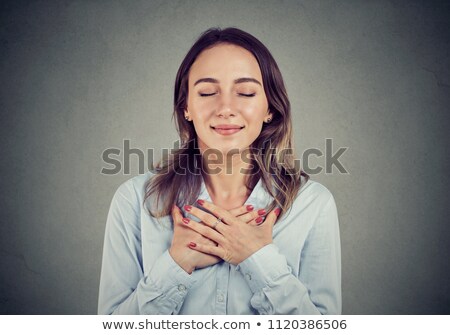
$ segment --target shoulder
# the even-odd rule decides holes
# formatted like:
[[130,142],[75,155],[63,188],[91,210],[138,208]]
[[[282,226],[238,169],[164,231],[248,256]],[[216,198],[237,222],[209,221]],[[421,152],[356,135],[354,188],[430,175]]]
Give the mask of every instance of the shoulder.
[[140,227],[139,223],[142,215],[143,203],[143,199],[145,195],[145,183],[151,178],[153,174],[150,172],[133,177],[121,183],[117,188],[112,198],[108,215],[107,226],[109,230],[127,232],[126,234],[133,237],[139,231]]
[[334,197],[330,190],[322,184],[316,181],[309,179],[306,183],[302,184],[297,196],[295,202],[300,202],[306,204],[314,205],[319,208],[323,208],[324,207],[331,202],[334,202]]
[[332,192],[324,185],[316,181],[310,179],[306,181],[302,178],[302,185],[293,202],[291,207],[287,210],[285,218],[287,220],[297,220],[301,219],[302,221],[311,223],[316,221],[319,217],[330,213],[337,216],[337,210]]
[[[317,233],[322,234],[325,236],[338,235],[338,214],[333,194],[326,186],[316,181],[308,180],[300,189],[296,198],[293,203],[292,208],[287,210],[286,220],[288,223],[292,223],[308,232],[312,229]],[[297,225],[298,221],[302,223],[301,225]]]
[[133,177],[125,181],[119,185],[114,195],[113,200],[116,204],[120,204],[129,206],[134,207],[138,207],[142,202],[145,195],[145,190],[147,182],[151,179],[154,174],[149,171],[144,174]]
[[149,171],[141,175],[138,175],[129,179],[125,181],[121,184],[119,186],[117,189],[116,193],[118,193],[126,195],[138,194],[138,195],[144,191],[147,183],[154,175],[155,174]]

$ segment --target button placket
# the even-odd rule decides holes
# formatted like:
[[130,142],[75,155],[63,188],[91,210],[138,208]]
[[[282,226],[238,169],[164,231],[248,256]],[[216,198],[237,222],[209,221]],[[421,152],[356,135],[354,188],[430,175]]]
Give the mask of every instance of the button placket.
[[230,267],[228,263],[224,262],[218,266],[216,275],[217,281],[215,300],[216,300],[215,306],[216,308],[216,314],[220,314],[224,315],[227,314],[227,291],[229,279],[229,275]]

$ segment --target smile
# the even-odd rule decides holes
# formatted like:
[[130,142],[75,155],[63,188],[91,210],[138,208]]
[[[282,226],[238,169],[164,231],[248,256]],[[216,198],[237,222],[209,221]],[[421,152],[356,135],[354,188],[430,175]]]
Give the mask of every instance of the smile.
[[210,126],[216,132],[221,135],[231,135],[236,133],[243,129],[245,127],[240,127],[226,128],[218,128]]

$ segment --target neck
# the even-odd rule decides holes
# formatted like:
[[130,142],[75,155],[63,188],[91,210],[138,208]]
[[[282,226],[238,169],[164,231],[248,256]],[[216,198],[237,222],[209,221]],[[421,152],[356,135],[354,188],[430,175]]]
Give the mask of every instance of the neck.
[[244,174],[240,169],[250,171],[251,166],[249,163],[242,161],[240,155],[235,155],[231,156],[225,156],[222,163],[215,163],[220,160],[213,161],[211,160],[208,161],[202,160],[205,185],[211,197],[216,199],[229,200],[249,196],[249,192],[246,187],[246,184],[249,178],[249,174]]

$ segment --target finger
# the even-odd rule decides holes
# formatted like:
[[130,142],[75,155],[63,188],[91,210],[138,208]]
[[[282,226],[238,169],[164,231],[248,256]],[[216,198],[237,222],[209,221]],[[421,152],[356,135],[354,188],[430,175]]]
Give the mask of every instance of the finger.
[[211,228],[201,223],[199,223],[193,220],[189,220],[188,218],[183,218],[182,222],[188,227],[193,230],[197,232],[203,236],[219,244],[224,242],[225,240],[224,236],[214,229]]
[[[211,202],[204,200],[200,199],[196,202],[213,214],[215,217],[224,219],[221,221],[226,224],[231,225],[240,221],[237,221],[236,217],[231,214],[230,213],[230,212],[216,205]],[[216,221],[212,222],[210,223],[212,224]]]
[[254,209],[253,205],[249,204],[246,204],[230,210],[228,212],[236,217],[239,217],[248,213],[254,210]]
[[204,244],[192,242],[189,245],[190,248],[197,251],[207,254],[213,255],[221,258],[225,254],[224,253],[223,249],[219,246],[206,245]]
[[174,223],[180,223],[182,219],[182,213],[180,209],[180,208],[175,205],[173,205],[171,211],[171,213]]
[[255,220],[259,217],[266,215],[266,210],[264,209],[259,209],[243,215],[239,217],[243,222],[254,225],[258,224],[261,222],[256,222],[255,224]]
[[206,225],[212,228],[215,228],[218,218],[213,215],[209,213],[207,213],[203,210],[193,206],[189,205],[185,205],[184,208],[185,210],[193,215],[198,218]]
[[265,219],[260,225],[262,227],[267,227],[271,229],[274,225],[276,222],[281,211],[281,209],[277,207],[273,210],[269,212]]
[[265,218],[262,216],[257,216],[257,217],[253,219],[247,223],[248,225],[257,226],[261,225],[264,221]]

